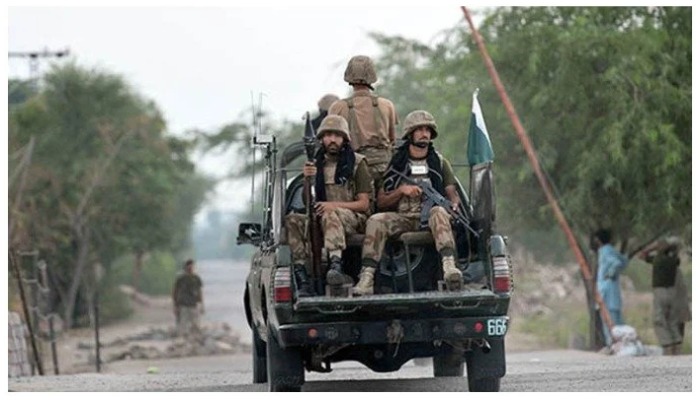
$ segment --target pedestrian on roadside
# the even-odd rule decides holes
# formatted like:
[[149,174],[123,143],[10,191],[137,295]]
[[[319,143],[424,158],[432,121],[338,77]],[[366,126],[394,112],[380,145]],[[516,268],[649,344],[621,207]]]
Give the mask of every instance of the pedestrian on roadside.
[[202,293],[202,280],[194,271],[195,263],[193,259],[188,259],[184,265],[183,271],[177,278],[173,288],[172,296],[176,321],[177,335],[188,337],[200,333],[200,315],[204,314],[204,307]]
[[[600,229],[594,233],[594,245],[598,255],[597,289],[610,315],[614,326],[623,325],[624,321],[622,315],[622,300],[619,279],[621,271],[627,266],[629,259],[612,246],[611,241],[611,231],[608,229]],[[603,329],[607,346],[612,345],[612,335],[605,323]]]

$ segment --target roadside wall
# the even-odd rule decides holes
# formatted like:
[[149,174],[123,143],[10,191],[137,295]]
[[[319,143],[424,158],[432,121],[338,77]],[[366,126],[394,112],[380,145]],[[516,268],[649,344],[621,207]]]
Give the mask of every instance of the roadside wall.
[[31,367],[28,356],[26,337],[29,331],[21,319],[19,314],[15,312],[9,312],[8,319],[8,377],[31,376]]

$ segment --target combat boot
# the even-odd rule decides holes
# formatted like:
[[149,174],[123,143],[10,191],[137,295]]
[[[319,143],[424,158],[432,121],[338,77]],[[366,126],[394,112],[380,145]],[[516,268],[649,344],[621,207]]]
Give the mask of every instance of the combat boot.
[[353,294],[361,296],[364,295],[370,295],[374,293],[374,278],[375,268],[369,267],[363,267],[360,273],[358,282],[353,288]]
[[463,287],[463,277],[461,272],[456,266],[454,256],[445,256],[442,260],[443,273],[445,282],[448,290],[461,290]]
[[681,355],[681,349],[682,343],[680,343],[672,345],[671,354],[672,355]]
[[297,284],[297,293],[299,297],[309,297],[315,295],[311,286],[310,281],[306,269],[304,265],[297,264],[293,266],[294,274]]
[[664,345],[666,346],[662,346],[662,355],[673,355],[673,349],[674,345]]
[[342,261],[340,257],[335,256],[331,256],[329,268],[326,277],[326,284],[333,286],[341,285],[346,282],[345,275],[342,271]]

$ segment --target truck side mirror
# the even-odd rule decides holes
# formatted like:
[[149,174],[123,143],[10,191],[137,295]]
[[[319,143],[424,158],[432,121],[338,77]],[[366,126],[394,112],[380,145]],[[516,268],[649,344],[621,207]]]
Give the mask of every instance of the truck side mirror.
[[257,223],[240,223],[238,231],[237,242],[238,245],[245,244],[251,244],[257,246],[261,243],[262,239],[262,228],[261,224]]

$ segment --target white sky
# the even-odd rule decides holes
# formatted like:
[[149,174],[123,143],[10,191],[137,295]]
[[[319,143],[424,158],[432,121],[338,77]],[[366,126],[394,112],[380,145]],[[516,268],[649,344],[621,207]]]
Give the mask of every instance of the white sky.
[[[441,30],[460,24],[469,29],[457,2],[418,5],[395,1],[393,5],[377,6],[378,2],[354,1],[355,7],[338,7],[323,5],[288,6],[273,2],[262,7],[246,6],[227,6],[222,2],[203,0],[195,4],[209,7],[194,7],[192,1],[163,3],[152,0],[143,0],[137,3],[128,0],[125,7],[94,7],[88,2],[71,2],[72,7],[56,6],[46,1],[7,8],[8,34],[8,51],[59,50],[69,48],[72,56],[81,66],[103,68],[123,76],[142,95],[155,101],[165,116],[170,132],[177,134],[191,128],[213,130],[240,117],[241,113],[251,108],[251,93],[257,101],[263,93],[263,108],[271,112],[271,118],[300,120],[305,111],[315,111],[318,97],[329,92],[343,96],[349,88],[342,78],[348,59],[355,54],[378,55],[378,50],[367,34],[373,31],[431,42]],[[238,181],[219,186],[211,204],[222,209],[244,209],[249,198],[250,183]],[[197,160],[201,171],[220,177],[235,161],[235,155]],[[28,61],[9,58],[8,77],[26,78],[29,72]],[[48,62],[41,62],[40,68],[43,73],[48,69]],[[481,7],[470,6],[476,15]],[[494,4],[480,1],[479,6]]]
[[[69,47],[72,55],[81,65],[100,67],[122,75],[142,94],[155,100],[162,109],[172,132],[181,132],[189,128],[213,129],[236,118],[242,110],[251,108],[251,93],[264,93],[263,106],[271,110],[276,117],[299,119],[306,110],[314,110],[317,99],[326,92],[344,93],[348,87],[341,78],[347,61],[354,54],[377,55],[377,49],[367,35],[371,30],[428,41],[440,30],[464,22],[459,6],[444,7],[373,8],[267,7],[170,8],[166,7],[146,8],[55,8],[10,7],[8,11],[9,51],[59,50]],[[27,77],[29,68],[26,59],[9,59],[9,77]],[[47,71],[47,63],[42,63],[42,70]]]
[[[316,111],[316,101],[325,93],[346,94],[349,87],[343,80],[343,72],[350,57],[357,54],[378,56],[378,48],[367,34],[374,31],[431,42],[440,31],[461,23],[467,30],[467,24],[458,5],[445,6],[371,7],[366,5],[355,7],[286,6],[244,7],[95,7],[8,7],[8,51],[69,50],[80,66],[101,68],[122,75],[143,96],[154,100],[164,114],[170,132],[178,134],[192,128],[213,130],[238,118],[251,107],[251,93],[257,105],[261,93],[263,107],[276,119],[300,120],[305,111]],[[242,209],[250,195],[249,182],[233,182],[219,187],[213,202],[217,207]],[[209,174],[220,175],[232,161],[230,156],[198,161],[200,168]],[[8,73],[10,78],[27,78],[30,72],[27,59],[8,58]],[[46,72],[51,61],[46,61],[40,62],[40,72]],[[240,193],[246,193],[246,198],[241,202]]]

